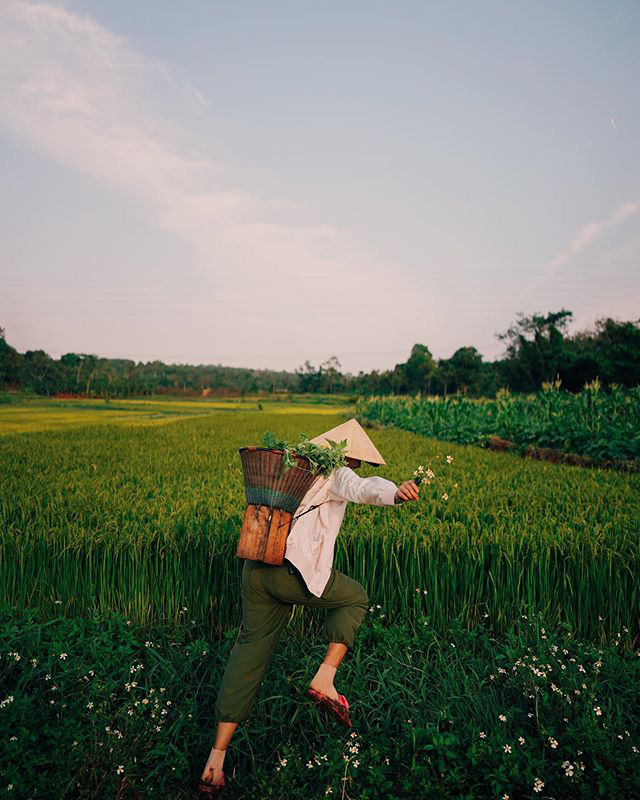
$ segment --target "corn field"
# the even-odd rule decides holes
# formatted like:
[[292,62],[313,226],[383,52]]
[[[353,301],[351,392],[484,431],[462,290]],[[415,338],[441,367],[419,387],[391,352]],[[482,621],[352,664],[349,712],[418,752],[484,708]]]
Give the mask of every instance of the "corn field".
[[462,444],[484,444],[490,435],[497,435],[522,446],[531,444],[589,456],[597,459],[640,460],[640,387],[629,389],[613,387],[605,393],[595,381],[577,395],[561,390],[557,384],[548,384],[536,394],[512,396],[504,390],[495,400],[476,400],[463,397],[399,396],[373,397],[359,400],[356,414],[360,420],[395,426],[426,436]]
[[[235,556],[245,503],[239,447],[259,443],[266,429],[293,440],[302,432],[313,436],[345,419],[334,414],[246,412],[187,418],[166,425],[105,425],[4,436],[0,441],[0,601],[40,609],[44,617],[81,616],[93,609],[121,611],[135,622],[179,623],[189,616],[216,633],[240,623],[239,578],[243,562]],[[389,620],[420,618],[442,631],[456,618],[469,627],[487,614],[498,627],[532,611],[544,611],[551,619],[568,622],[583,635],[596,638],[602,629],[638,631],[640,617],[639,568],[640,476],[531,462],[512,455],[440,442],[397,429],[371,431],[371,438],[387,460],[387,467],[362,469],[361,475],[379,474],[398,483],[411,477],[418,464],[434,463],[445,453],[454,457],[444,477],[450,489],[446,502],[436,486],[422,486],[419,501],[390,508],[350,504],[336,544],[335,566],[363,584],[372,604],[380,604]],[[316,624],[305,607],[295,607],[290,623],[302,630]]]

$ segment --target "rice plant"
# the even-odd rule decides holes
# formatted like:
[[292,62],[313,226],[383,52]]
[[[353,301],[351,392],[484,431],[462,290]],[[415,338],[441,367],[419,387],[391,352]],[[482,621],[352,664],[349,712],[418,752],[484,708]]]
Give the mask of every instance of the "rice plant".
[[[245,504],[239,447],[259,443],[266,429],[291,440],[301,432],[313,436],[343,421],[337,414],[247,412],[185,418],[171,425],[103,425],[0,437],[0,601],[41,609],[43,617],[88,615],[92,609],[120,611],[136,622],[179,623],[187,606],[190,616],[217,633],[239,622],[239,576],[243,562],[235,555]],[[435,486],[421,486],[420,501],[393,508],[349,505],[336,545],[335,566],[364,584],[372,604],[381,604],[390,620],[424,618],[441,631],[456,618],[470,628],[486,613],[500,626],[535,610],[572,625],[579,634],[596,638],[603,629],[638,632],[640,616],[638,585],[640,525],[640,476],[525,461],[517,456],[439,442],[392,428],[370,432],[389,466],[363,469],[361,475],[379,474],[398,483],[411,477],[418,463],[433,463],[445,452],[455,457],[447,473],[458,485],[445,502]],[[318,624],[317,616],[300,606],[292,612],[291,624],[303,630]]]

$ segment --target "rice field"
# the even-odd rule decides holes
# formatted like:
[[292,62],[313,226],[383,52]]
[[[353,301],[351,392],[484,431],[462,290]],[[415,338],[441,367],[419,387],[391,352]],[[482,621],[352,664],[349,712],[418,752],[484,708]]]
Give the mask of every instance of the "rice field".
[[[268,797],[278,800],[305,800],[310,797],[432,798],[636,797],[640,783],[638,604],[639,475],[522,460],[518,455],[441,442],[403,430],[386,428],[369,432],[389,465],[361,470],[401,482],[422,465],[436,474],[417,502],[394,507],[349,506],[337,543],[335,565],[364,584],[371,602],[355,647],[340,668],[336,686],[350,698],[354,728],[348,732],[318,713],[302,694],[326,652],[315,611],[295,607],[246,725],[239,726],[225,763],[229,798]],[[245,502],[238,447],[259,442],[266,429],[290,440],[302,432],[312,436],[342,421],[351,408],[276,404],[262,407],[143,401],[134,419],[129,401],[110,413],[85,401],[66,401],[66,409],[40,401],[40,431],[17,433],[0,428],[0,618],[0,715],[4,734],[0,757],[1,790],[8,796],[135,800],[190,797],[214,740],[214,697],[240,626],[239,579],[242,562],[235,554]]]
[[202,416],[223,412],[258,411],[265,407],[273,414],[289,414],[294,407],[299,413],[327,414],[338,413],[348,408],[347,399],[338,397],[329,402],[327,398],[288,400],[248,397],[244,400],[238,399],[194,399],[190,400],[138,399],[47,399],[39,396],[23,398],[4,394],[0,403],[0,436],[15,433],[24,433],[64,428],[121,423],[144,426],[174,422],[187,417]]
[[[65,411],[77,420],[65,428],[52,405],[51,430],[15,433],[0,406],[0,450],[0,602],[39,609],[44,618],[87,616],[92,610],[121,612],[137,624],[181,624],[184,606],[196,623],[212,633],[220,633],[239,623],[239,578],[242,562],[235,554],[245,502],[238,447],[259,443],[266,430],[294,440],[301,431],[313,436],[343,421],[348,409],[286,406],[224,412],[206,403],[116,402],[124,416],[137,407],[138,417],[103,418],[104,413],[67,402]],[[518,456],[429,439],[404,430],[387,428],[369,433],[389,465],[361,470],[362,475],[379,474],[398,483],[411,477],[418,465],[431,463],[440,483],[422,487],[420,501],[392,508],[349,505],[336,547],[335,565],[363,584],[373,604],[381,605],[389,622],[425,620],[431,627],[444,632],[455,619],[468,628],[489,617],[498,629],[525,615],[540,612],[549,620],[569,623],[578,634],[596,641],[607,631],[628,628],[631,637],[639,634],[640,476],[521,460]],[[305,608],[295,608],[290,623],[298,631],[316,626]],[[446,454],[454,458],[451,464],[439,466]]]

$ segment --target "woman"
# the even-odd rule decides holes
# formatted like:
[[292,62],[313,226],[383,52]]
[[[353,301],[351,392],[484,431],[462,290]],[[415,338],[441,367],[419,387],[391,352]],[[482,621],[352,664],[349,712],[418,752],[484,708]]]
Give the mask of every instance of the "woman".
[[311,681],[306,693],[314,703],[328,711],[346,726],[351,727],[348,700],[334,688],[333,680],[337,669],[348,650],[353,648],[355,635],[367,611],[369,600],[366,592],[360,584],[332,567],[335,541],[343,519],[347,502],[392,505],[418,499],[418,487],[412,479],[399,485],[380,477],[361,478],[355,472],[364,461],[374,466],[386,463],[366,433],[354,418],[310,440],[317,444],[327,446],[327,440],[340,441],[347,440],[347,466],[335,470],[328,478],[320,477],[311,486],[296,512],[287,540],[284,565],[276,566],[245,559],[242,572],[242,625],[222,678],[215,706],[218,726],[216,739],[200,779],[199,797],[216,796],[224,785],[223,764],[227,747],[238,724],[245,721],[271,660],[280,634],[290,615],[293,603],[328,609],[323,624],[328,646],[324,660]]

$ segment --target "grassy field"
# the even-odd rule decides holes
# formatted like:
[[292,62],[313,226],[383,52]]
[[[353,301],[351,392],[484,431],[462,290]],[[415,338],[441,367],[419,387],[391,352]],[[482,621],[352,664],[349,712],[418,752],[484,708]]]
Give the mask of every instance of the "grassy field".
[[[469,632],[454,626],[442,636],[427,625],[389,624],[383,611],[373,606],[359,631],[355,647],[340,666],[334,685],[350,699],[353,729],[346,729],[318,712],[302,695],[325,653],[323,640],[284,633],[246,724],[237,728],[224,765],[229,800],[314,800],[328,797],[359,800],[498,799],[590,800],[595,797],[628,800],[638,797],[640,786],[640,651],[633,652],[628,634],[622,631],[601,647],[578,640],[570,629],[554,631],[538,618],[521,619],[506,635],[497,636],[487,618]],[[138,627],[116,614],[43,622],[32,611],[0,610],[0,710],[2,730],[0,797],[40,800],[189,799],[214,741],[213,707],[220,678],[239,630],[232,628],[214,642],[187,616],[178,628]]]
[[205,416],[222,412],[242,412],[266,409],[272,414],[289,414],[294,409],[299,413],[328,414],[339,413],[351,407],[348,398],[319,396],[315,398],[304,396],[289,398],[247,396],[244,400],[239,398],[199,399],[184,400],[172,398],[130,399],[66,399],[44,398],[40,396],[4,395],[6,402],[0,403],[0,436],[15,433],[25,433],[65,428],[120,423],[145,426],[177,421],[186,417]]
[[[322,658],[321,615],[296,607],[246,726],[239,727],[225,764],[230,798],[401,800],[408,798],[623,798],[640,796],[640,735],[639,562],[640,476],[527,461],[515,455],[436,441],[400,429],[370,431],[389,466],[361,471],[401,482],[422,464],[436,474],[417,502],[392,508],[349,505],[337,543],[335,565],[365,585],[371,605],[355,646],[341,667],[335,684],[352,702],[354,731],[345,731],[318,714],[301,695]],[[238,447],[258,443],[267,429],[288,438],[321,433],[353,413],[345,405],[258,404],[247,401],[23,401],[23,418],[10,417],[21,404],[0,404],[0,601],[0,715],[2,730],[0,796],[26,798],[188,798],[213,742],[213,704],[224,666],[240,627],[239,578],[243,562],[234,556],[245,502]]]
[[[242,561],[234,556],[245,502],[238,447],[259,443],[266,429],[293,439],[302,431],[312,436],[342,421],[341,415],[282,406],[279,414],[270,410],[195,414],[172,425],[118,423],[0,437],[0,598],[73,615],[92,609],[120,611],[139,623],[178,620],[180,608],[188,605],[196,619],[218,633],[238,621],[238,576]],[[336,565],[363,584],[374,602],[383,604],[391,620],[424,616],[441,631],[455,618],[470,626],[488,612],[497,625],[506,625],[524,613],[543,612],[553,619],[570,623],[579,634],[596,639],[604,629],[639,629],[640,476],[522,461],[518,456],[441,443],[403,431],[386,429],[371,434],[389,464],[383,469],[366,468],[362,474],[378,473],[397,482],[410,478],[417,465],[431,463],[438,481],[422,488],[420,502],[392,508],[349,505],[336,548]],[[441,463],[445,454],[453,457],[453,464]],[[294,619],[304,624],[304,609]]]

